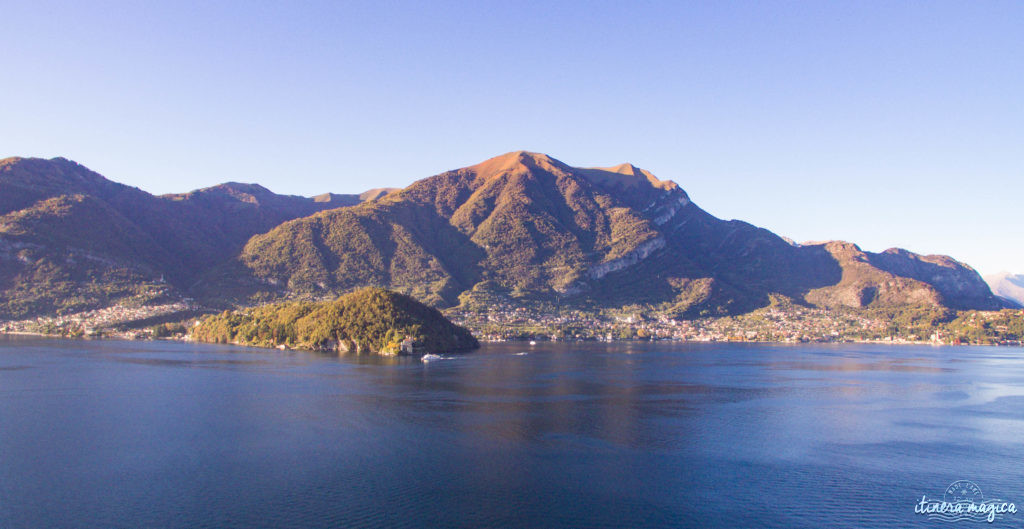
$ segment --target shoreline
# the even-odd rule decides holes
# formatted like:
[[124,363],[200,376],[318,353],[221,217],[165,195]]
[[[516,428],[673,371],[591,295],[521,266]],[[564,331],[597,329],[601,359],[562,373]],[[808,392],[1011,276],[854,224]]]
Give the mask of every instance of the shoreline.
[[[752,344],[775,345],[842,345],[849,344],[926,346],[941,347],[997,347],[1024,348],[1024,344],[972,343],[957,344],[926,341],[849,340],[825,341],[774,341],[752,340],[696,340],[662,339],[651,340],[643,339],[579,340],[484,340],[480,339],[480,344],[519,343],[528,344],[532,341],[536,341],[536,345],[556,343],[580,344],[587,343],[652,343],[701,344]],[[140,338],[114,334],[98,336],[72,336],[25,331],[0,331],[0,336],[21,336],[54,339],[83,340],[151,341],[165,341],[203,343],[214,345],[230,345],[242,347],[252,347],[264,349],[314,351],[303,349],[254,346],[235,342],[224,344],[196,341],[187,336],[181,337],[144,337]]]

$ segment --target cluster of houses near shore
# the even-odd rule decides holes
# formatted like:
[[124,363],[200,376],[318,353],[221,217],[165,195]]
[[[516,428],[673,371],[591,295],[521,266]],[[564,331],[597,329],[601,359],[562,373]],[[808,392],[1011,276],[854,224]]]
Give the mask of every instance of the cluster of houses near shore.
[[[685,320],[661,314],[628,313],[620,311],[587,312],[572,310],[548,311],[498,303],[483,311],[452,310],[447,314],[453,321],[470,329],[481,341],[538,340],[570,341],[635,339],[713,342],[730,342],[745,341],[795,343],[863,342],[956,344],[981,343],[1001,345],[1022,345],[1018,337],[978,341],[962,340],[944,329],[922,330],[916,333],[895,330],[890,321],[854,311],[835,311],[805,307],[770,307],[739,316]],[[996,316],[977,316],[982,319]]]
[[[1021,334],[1006,326],[1007,312],[971,312],[961,319],[966,326],[989,329],[983,339],[976,335],[970,338],[946,328],[924,329],[916,333],[896,330],[890,321],[854,311],[837,311],[795,306],[774,306],[738,316],[687,320],[663,314],[624,310],[591,312],[565,308],[537,307],[498,302],[481,309],[450,309],[445,313],[453,322],[469,329],[482,342],[496,342],[518,340],[570,341],[663,340],[710,342],[736,342],[741,341],[795,343],[862,342],[903,343],[1021,345]],[[0,333],[13,333],[76,336],[98,336],[141,339],[154,338],[154,323],[192,319],[201,309],[190,298],[174,303],[132,306],[119,305],[80,313],[15,321],[0,322]],[[1024,326],[1024,309],[1010,316],[1018,327]],[[414,344],[402,343],[402,352],[411,352]]]
[[138,323],[181,313],[188,313],[196,308],[190,299],[167,304],[131,306],[119,305],[88,311],[58,316],[44,316],[24,320],[0,322],[0,332],[9,333],[75,336],[99,336],[133,338],[147,338],[152,330],[144,328],[129,328],[139,326]]

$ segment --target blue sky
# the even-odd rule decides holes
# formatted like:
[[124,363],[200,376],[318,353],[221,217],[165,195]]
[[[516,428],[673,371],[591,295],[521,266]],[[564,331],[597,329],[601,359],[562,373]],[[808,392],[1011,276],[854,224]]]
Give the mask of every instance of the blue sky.
[[876,252],[895,245],[923,253],[948,253],[986,272],[1024,270],[1024,2],[256,2],[37,2],[5,1],[0,47],[5,72],[0,81],[0,156],[68,156],[113,179],[156,193],[184,191],[225,181],[258,182],[279,193],[357,192],[372,187],[406,185],[417,179],[516,149],[544,152],[575,166],[603,166],[628,161],[681,184],[696,202],[718,217],[742,219],[798,240],[846,239]]

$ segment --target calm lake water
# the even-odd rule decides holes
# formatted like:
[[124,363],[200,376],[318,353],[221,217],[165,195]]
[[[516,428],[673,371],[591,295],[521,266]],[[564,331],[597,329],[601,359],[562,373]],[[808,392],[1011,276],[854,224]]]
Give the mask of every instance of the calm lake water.
[[[1024,353],[1021,349],[870,345],[802,346],[679,344],[493,344],[473,353],[427,363],[411,358],[332,357],[318,354],[164,342],[72,341],[0,337],[0,526],[4,528],[81,527],[526,527],[952,527],[913,512],[922,495],[941,499],[947,486],[960,479],[973,481],[986,496],[1024,504]],[[970,527],[1024,526],[1023,513]]]

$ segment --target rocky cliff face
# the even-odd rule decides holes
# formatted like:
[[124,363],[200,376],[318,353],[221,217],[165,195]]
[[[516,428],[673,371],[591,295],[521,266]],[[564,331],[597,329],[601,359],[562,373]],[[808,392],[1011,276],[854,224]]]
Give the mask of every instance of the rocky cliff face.
[[941,296],[940,304],[956,309],[978,309],[993,310],[1002,308],[1003,304],[994,296],[981,276],[971,267],[947,256],[929,255],[920,255],[902,249],[894,248],[877,254],[870,254],[869,261],[878,268],[896,276],[911,278],[929,285]]
[[838,307],[865,308],[875,306],[912,305],[939,306],[943,299],[933,286],[918,280],[885,271],[872,263],[873,255],[863,251],[854,244],[834,240],[821,246],[836,260],[842,271],[841,279],[838,283],[812,290],[804,299],[816,305],[826,307]]

